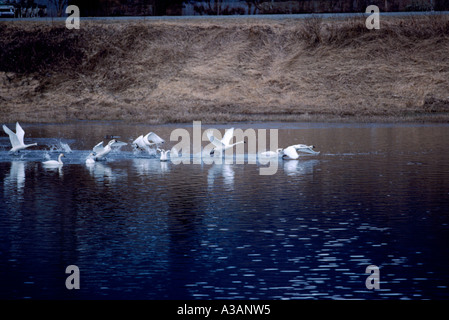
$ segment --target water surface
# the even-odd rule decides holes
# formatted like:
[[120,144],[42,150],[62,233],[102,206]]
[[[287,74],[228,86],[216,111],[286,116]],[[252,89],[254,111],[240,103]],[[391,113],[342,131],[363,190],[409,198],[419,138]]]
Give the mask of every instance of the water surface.
[[[26,132],[25,143],[37,142],[40,146],[15,155],[8,155],[9,141],[5,134],[0,139],[0,297],[10,299],[32,298],[37,299],[448,299],[449,163],[449,125],[306,124],[237,124],[237,128],[279,128],[279,146],[301,143],[314,144],[321,153],[317,156],[307,156],[297,161],[280,161],[277,173],[271,176],[260,175],[259,164],[176,164],[160,162],[154,154],[136,154],[127,146],[110,154],[107,161],[88,166],[84,162],[92,147],[108,135],[119,135],[121,141],[130,142],[139,135],[153,131],[169,142],[170,132],[179,126],[191,131],[191,124],[155,126],[94,123],[78,123],[63,125],[23,125]],[[76,264],[80,270],[81,290],[68,290],[65,286],[65,267]],[[380,268],[380,290],[367,290],[365,268],[373,264]],[[48,158],[55,159],[60,152],[66,152],[65,165],[59,169],[45,169],[41,162]],[[223,130],[231,126],[209,126]]]

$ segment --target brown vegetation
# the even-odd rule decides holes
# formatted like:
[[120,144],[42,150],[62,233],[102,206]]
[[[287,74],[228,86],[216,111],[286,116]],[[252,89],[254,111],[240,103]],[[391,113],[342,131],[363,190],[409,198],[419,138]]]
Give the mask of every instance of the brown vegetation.
[[435,15],[406,18],[381,18],[381,30],[367,30],[364,17],[341,20],[304,19],[286,20],[241,19],[107,22],[103,21],[81,21],[81,30],[67,30],[62,22],[0,22],[0,121],[5,122],[19,121],[34,122],[61,122],[79,119],[100,119],[158,123],[200,120],[207,122],[246,121],[331,121],[335,120],[374,121],[384,120],[427,121],[447,121],[449,117],[449,21],[447,17]]

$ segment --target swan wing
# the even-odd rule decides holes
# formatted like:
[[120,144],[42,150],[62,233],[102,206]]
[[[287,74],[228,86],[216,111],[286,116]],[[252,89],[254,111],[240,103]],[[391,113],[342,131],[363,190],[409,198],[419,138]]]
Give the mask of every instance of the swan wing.
[[11,144],[13,148],[19,146],[20,144],[20,143],[19,139],[18,139],[16,134],[7,127],[8,126],[3,125],[3,129],[9,136]]
[[151,132],[146,135],[145,134],[144,140],[147,141],[152,144],[160,144],[166,142],[156,134],[152,132]]
[[22,143],[23,145],[25,133],[24,131],[18,122],[16,122],[16,135],[21,145]]
[[207,131],[207,136],[212,144],[213,144],[218,148],[222,148],[223,146],[223,145],[222,141],[218,140],[213,134],[213,132],[214,131],[211,130]]
[[103,141],[102,141],[96,145],[93,149],[93,150],[95,153],[99,153],[104,152],[104,150]]
[[299,144],[291,146],[295,148],[297,152],[301,152],[313,154],[318,154],[321,153],[313,150],[313,146],[309,146],[304,144]]
[[223,144],[227,146],[230,145],[231,142],[234,134],[234,128],[227,129],[224,135],[222,140]]
[[299,156],[295,148],[291,146],[283,150],[283,155],[290,159],[297,159]]
[[135,147],[145,148],[146,145],[145,144],[143,139],[143,135],[140,136],[133,141],[133,145],[137,146]]
[[115,142],[110,146],[118,147],[127,145],[127,143],[121,141],[117,141]]

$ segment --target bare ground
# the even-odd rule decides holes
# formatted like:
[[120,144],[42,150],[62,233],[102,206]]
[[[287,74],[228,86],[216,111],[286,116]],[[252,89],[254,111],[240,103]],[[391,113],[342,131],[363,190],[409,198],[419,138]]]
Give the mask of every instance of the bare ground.
[[62,23],[34,22],[0,22],[0,122],[63,122],[75,120],[122,120],[132,122],[160,123],[200,121],[207,122],[256,121],[422,121],[445,122],[449,121],[449,20],[447,16],[425,16],[406,18],[382,18],[380,30],[367,30],[364,17],[341,20],[323,20],[316,18],[304,20],[248,20],[242,19],[108,22],[102,21],[82,21],[80,30],[68,30]]

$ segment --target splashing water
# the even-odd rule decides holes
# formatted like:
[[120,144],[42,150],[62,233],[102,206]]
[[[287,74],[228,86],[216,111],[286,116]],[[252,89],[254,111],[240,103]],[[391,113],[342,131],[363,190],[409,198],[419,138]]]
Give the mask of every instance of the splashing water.
[[68,144],[69,143],[61,142],[63,141],[59,141],[55,144],[50,146],[50,152],[59,152],[72,153],[72,150]]

